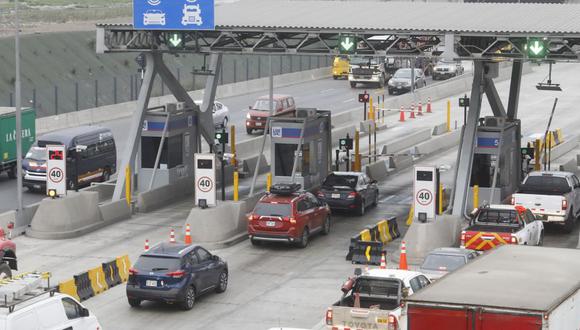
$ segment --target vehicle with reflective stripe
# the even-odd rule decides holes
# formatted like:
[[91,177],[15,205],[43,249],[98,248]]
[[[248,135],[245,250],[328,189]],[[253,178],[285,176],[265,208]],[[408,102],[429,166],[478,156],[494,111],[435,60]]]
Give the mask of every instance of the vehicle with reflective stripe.
[[570,172],[548,171],[531,172],[525,179],[517,193],[513,194],[510,202],[515,205],[520,205],[530,209],[537,219],[545,223],[557,223],[563,225],[565,232],[571,232],[572,231],[580,214],[580,181],[577,176]]
[[503,205],[490,205],[474,210],[470,224],[461,234],[461,247],[481,251],[488,250],[496,247],[500,245],[510,244],[527,245],[542,245],[544,232],[543,222],[535,219],[533,214],[523,206]]
[[431,283],[429,279],[421,272],[393,269],[372,269],[363,273],[358,270],[354,277],[348,279],[341,288],[343,294],[340,300],[327,309],[325,321],[328,330],[371,329],[403,330],[407,328],[405,316],[402,312],[405,298],[417,292]]

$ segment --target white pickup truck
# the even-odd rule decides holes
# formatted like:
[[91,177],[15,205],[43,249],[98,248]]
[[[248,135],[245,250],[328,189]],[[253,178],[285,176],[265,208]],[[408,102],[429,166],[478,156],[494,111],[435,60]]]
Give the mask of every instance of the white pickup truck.
[[569,172],[547,171],[539,171],[537,172],[532,172],[526,177],[517,193],[513,194],[511,201],[513,205],[521,205],[529,209],[537,219],[546,222],[563,224],[565,232],[571,232],[575,225],[577,219],[580,214],[580,181],[574,174]]
[[325,320],[328,330],[361,329],[376,329],[403,330],[407,328],[405,316],[402,312],[402,302],[404,298],[418,291],[431,283],[427,277],[419,272],[393,269],[372,269],[347,280],[342,287],[343,295],[340,300],[327,309]]

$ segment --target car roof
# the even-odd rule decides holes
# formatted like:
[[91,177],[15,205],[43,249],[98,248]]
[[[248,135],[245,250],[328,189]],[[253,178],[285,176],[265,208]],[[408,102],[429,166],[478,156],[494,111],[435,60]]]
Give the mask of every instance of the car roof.
[[515,205],[505,204],[492,204],[487,207],[484,207],[480,209],[481,211],[486,210],[510,210],[515,211]]
[[374,268],[362,273],[362,276],[378,277],[385,278],[394,278],[399,279],[405,281],[409,281],[413,278],[419,275],[423,275],[422,273],[415,271],[404,270],[396,269],[386,269]]
[[556,177],[564,177],[571,176],[574,174],[570,172],[560,171],[535,171],[528,174],[530,175],[527,176],[542,176],[546,174]]
[[476,251],[474,251],[474,250],[462,248],[446,247],[443,247],[432,250],[429,254],[429,255],[433,254],[446,255],[457,255],[466,256]]
[[338,171],[330,173],[339,176],[358,176],[362,174],[363,173],[357,172],[345,172]]
[[304,195],[304,192],[298,192],[287,195],[280,195],[278,194],[268,193],[261,198],[259,202],[268,203],[272,203],[289,204],[296,199]]
[[67,294],[56,292],[52,293],[52,295],[46,292],[28,300],[23,301],[16,305],[15,306],[14,311],[10,313],[8,308],[0,308],[0,319],[5,319],[9,316],[13,316],[26,313],[39,307],[50,303],[55,300],[59,300],[65,297],[78,301],[72,297]]
[[[274,100],[280,100],[286,98],[292,97],[293,96],[282,94],[274,94],[273,97]],[[259,97],[258,96],[258,100],[262,100],[265,99],[269,100],[269,95],[264,95]]]
[[198,245],[191,245],[180,243],[160,242],[162,243],[157,244],[152,247],[146,252],[142,253],[141,256],[150,256],[171,257],[178,258],[200,246]]
[[48,133],[42,135],[37,137],[37,141],[44,141],[59,142],[64,144],[65,146],[70,147],[74,139],[81,136],[92,134],[105,133],[112,133],[108,128],[97,126],[88,126],[84,125],[86,126],[81,126],[70,128],[60,130]]

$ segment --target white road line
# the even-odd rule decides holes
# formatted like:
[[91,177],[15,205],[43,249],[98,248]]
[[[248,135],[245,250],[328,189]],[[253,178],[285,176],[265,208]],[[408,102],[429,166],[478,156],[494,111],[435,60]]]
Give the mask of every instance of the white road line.
[[321,95],[322,93],[326,93],[336,90],[333,88],[329,88],[331,89],[328,89],[320,91]]
[[395,197],[397,195],[391,195],[389,196],[388,196],[380,200],[380,202],[385,202]]
[[347,103],[356,101],[353,99],[355,98],[352,98],[342,101],[342,103]]

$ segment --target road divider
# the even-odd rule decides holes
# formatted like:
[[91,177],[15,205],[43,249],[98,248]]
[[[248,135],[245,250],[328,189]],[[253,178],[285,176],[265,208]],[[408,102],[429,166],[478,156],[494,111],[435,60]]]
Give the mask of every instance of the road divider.
[[350,261],[355,264],[359,264],[380,265],[381,257],[384,252],[384,247],[390,242],[400,237],[396,217],[390,217],[390,218],[382,220],[373,226],[368,227],[350,239],[349,250],[345,259]]
[[81,301],[86,300],[111,288],[127,281],[131,264],[128,255],[124,255],[107,262],[102,263],[100,267],[93,268],[73,276],[73,278],[60,282],[57,287],[58,291],[72,296]]

